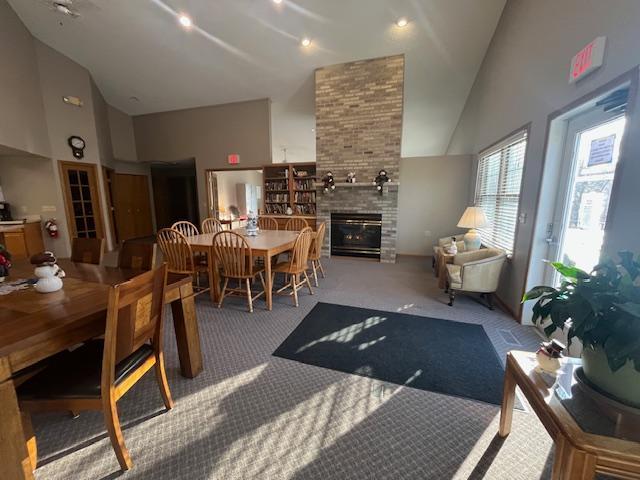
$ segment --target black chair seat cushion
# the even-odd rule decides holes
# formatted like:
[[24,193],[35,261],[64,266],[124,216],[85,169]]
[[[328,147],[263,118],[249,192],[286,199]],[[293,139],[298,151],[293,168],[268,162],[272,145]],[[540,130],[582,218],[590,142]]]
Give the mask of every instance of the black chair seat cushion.
[[[102,340],[93,340],[72,351],[61,354],[43,370],[28,380],[17,389],[19,400],[46,399],[62,399],[99,398],[101,391],[101,375],[103,350],[104,344]],[[115,370],[115,386],[119,385],[136,369],[154,354],[151,345],[145,344],[117,364]]]

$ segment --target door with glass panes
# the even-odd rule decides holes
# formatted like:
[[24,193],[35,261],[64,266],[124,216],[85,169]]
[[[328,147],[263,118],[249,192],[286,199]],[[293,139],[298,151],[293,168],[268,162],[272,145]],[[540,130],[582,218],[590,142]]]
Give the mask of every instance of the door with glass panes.
[[[626,117],[623,110],[606,111],[602,108],[595,108],[568,121],[561,173],[559,178],[555,212],[553,222],[548,226],[547,239],[549,246],[548,259],[572,265],[589,272],[599,263],[604,237],[607,216],[619,158],[621,141],[625,131]],[[547,269],[547,284],[558,284],[562,278],[552,269]]]
[[97,177],[96,165],[76,162],[60,162],[61,175],[64,192],[70,233],[71,237],[86,238],[104,238],[104,229],[101,215]]

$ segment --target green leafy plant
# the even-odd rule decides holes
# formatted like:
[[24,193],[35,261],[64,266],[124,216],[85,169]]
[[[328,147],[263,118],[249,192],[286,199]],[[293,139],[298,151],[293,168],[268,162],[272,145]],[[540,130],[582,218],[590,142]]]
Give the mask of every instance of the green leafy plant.
[[561,285],[557,288],[542,286],[535,287],[525,294],[523,301],[538,299],[533,307],[533,322],[540,325],[549,319],[549,324],[545,326],[544,330],[548,337],[557,330],[568,328],[567,337],[570,345],[573,338],[581,340],[584,348],[600,348],[604,350],[611,370],[615,372],[631,360],[634,364],[636,370],[640,372],[640,255],[636,257],[630,251],[619,252],[620,261],[607,260],[595,267],[591,273],[558,262],[550,264],[564,277]]

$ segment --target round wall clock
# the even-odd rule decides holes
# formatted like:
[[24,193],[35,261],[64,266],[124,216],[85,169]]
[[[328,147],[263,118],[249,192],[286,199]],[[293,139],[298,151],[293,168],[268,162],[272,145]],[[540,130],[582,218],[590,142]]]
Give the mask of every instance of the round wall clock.
[[68,143],[72,150],[73,156],[79,159],[83,158],[84,154],[84,149],[86,145],[85,140],[78,136],[70,136],[68,139]]

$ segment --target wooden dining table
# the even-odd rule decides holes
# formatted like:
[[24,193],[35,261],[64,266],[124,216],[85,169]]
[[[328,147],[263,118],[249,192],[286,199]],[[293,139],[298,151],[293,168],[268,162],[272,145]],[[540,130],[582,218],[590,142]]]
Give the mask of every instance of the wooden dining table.
[[[32,479],[33,475],[26,448],[13,379],[16,373],[84,341],[104,334],[107,304],[110,286],[126,281],[141,271],[105,267],[60,260],[59,264],[66,272],[62,289],[56,292],[44,294],[38,293],[32,286],[0,296],[0,463],[1,479]],[[165,302],[171,306],[181,372],[184,377],[193,378],[202,371],[202,358],[191,276],[169,274],[165,294]],[[7,281],[33,278],[33,266],[24,261],[15,263]]]
[[[264,258],[266,291],[265,298],[267,309],[272,311],[272,284],[271,259],[276,256],[292,249],[299,232],[279,230],[260,230],[257,236],[246,236],[246,229],[234,229],[233,231],[245,236],[254,257],[260,257]],[[194,252],[205,252],[210,260],[208,269],[210,290],[212,301],[217,302],[221,296],[219,270],[213,250],[213,238],[215,234],[201,234],[194,236],[186,237]]]

